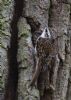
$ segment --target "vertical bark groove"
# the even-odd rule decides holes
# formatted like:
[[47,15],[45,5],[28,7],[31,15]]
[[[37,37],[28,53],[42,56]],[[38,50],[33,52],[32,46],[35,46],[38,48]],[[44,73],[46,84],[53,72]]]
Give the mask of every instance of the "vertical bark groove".
[[17,100],[17,93],[18,79],[18,63],[17,59],[18,45],[18,25],[17,27],[18,23],[18,22],[22,14],[23,8],[23,4],[24,0],[14,0],[14,8],[13,15],[10,25],[10,31],[11,35],[10,42],[10,47],[8,47],[7,55],[8,59],[8,66],[9,64],[8,72],[7,83],[6,81],[5,91],[4,100]]

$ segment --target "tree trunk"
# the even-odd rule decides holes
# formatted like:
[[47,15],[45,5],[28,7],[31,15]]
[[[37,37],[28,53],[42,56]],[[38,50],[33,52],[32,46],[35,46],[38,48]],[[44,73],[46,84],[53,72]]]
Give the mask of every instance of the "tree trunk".
[[[68,82],[67,94],[67,98],[65,99],[70,100],[71,98],[71,67],[70,68],[70,74]],[[71,4],[70,6],[70,19],[69,24],[68,31],[70,38],[70,60],[71,58]],[[70,65],[71,66],[71,63]]]
[[[52,93],[51,94],[49,90],[46,91],[44,96],[39,99],[44,100],[65,100],[66,98],[68,83],[69,74],[70,70],[70,52],[69,54],[70,50],[70,37],[68,37],[68,28],[70,16],[70,2],[62,1],[56,0],[58,1],[53,0],[49,1],[49,0],[44,1],[38,0],[40,1],[30,1],[30,0],[26,2],[26,7],[24,9],[26,10],[24,11],[25,13],[25,17],[27,20],[27,21],[31,28],[31,31],[33,27],[34,29],[34,31],[32,31],[32,32],[32,36],[37,29],[37,26],[35,29],[34,26],[35,25],[36,25],[37,20],[40,24],[40,29],[43,29],[48,26],[50,28],[50,32],[51,32],[57,36],[61,36],[61,37],[57,39],[58,48],[57,48],[59,53],[60,53],[63,60],[63,66],[60,61],[59,66],[55,67],[58,69],[56,70],[58,71],[54,72],[55,73],[53,81],[54,79],[54,82],[56,78],[56,80],[55,87],[55,91]],[[32,20],[32,21],[30,20],[31,18]],[[24,16],[24,12],[23,14]],[[56,73],[57,72],[57,75]]]
[[[16,25],[18,26],[18,48],[14,48],[18,50],[17,58],[16,60],[20,63],[18,63],[19,68],[18,69],[19,79],[17,80],[18,82],[18,89],[16,89],[18,92],[18,100],[70,100],[71,98],[71,77],[70,79],[71,73],[71,66],[70,62],[71,58],[71,20],[71,1],[69,0],[24,0],[24,4],[23,11],[22,15],[21,15],[19,20]],[[53,79],[52,79],[55,89],[54,91],[51,91],[48,89],[44,91],[44,95],[42,96],[40,95],[41,91],[36,87],[40,85],[36,82],[35,81],[35,86],[31,87],[30,88],[29,85],[32,79],[33,74],[35,71],[36,59],[34,49],[36,41],[37,36],[37,32],[41,33],[45,27],[48,27],[53,38],[60,36],[60,37],[56,39],[57,46],[56,47],[56,48],[58,52],[61,56],[61,58],[58,63],[56,59],[55,69],[53,71]],[[3,85],[7,76],[4,75],[7,75],[8,71],[7,72],[9,66],[7,64],[7,57],[6,52],[8,43],[9,45],[10,40],[10,36],[9,31],[10,25],[8,26],[6,25],[10,23],[8,22],[12,20],[12,12],[14,11],[10,10],[8,13],[8,17],[6,8],[8,9],[7,3],[6,0],[4,5],[3,3],[3,10],[0,6],[1,13],[0,11],[0,21],[2,20],[2,16],[5,21],[4,23],[6,24],[4,27],[4,25],[1,21],[0,23],[2,24],[0,27],[1,32],[4,32],[4,34],[1,33],[0,38],[1,36],[1,42],[0,44],[4,44],[2,45],[0,45],[1,59],[1,69],[0,74],[1,72],[0,81],[1,89],[0,89],[3,93],[4,91],[4,87],[1,82],[3,79]],[[11,5],[10,8],[14,9],[13,6],[14,2],[10,3],[10,0],[9,0],[8,5]],[[18,4],[18,6],[22,6],[19,3]],[[8,35],[5,33],[7,30]],[[10,96],[9,100],[12,100]],[[4,70],[3,72],[1,73],[2,69],[3,70]],[[10,15],[9,17],[9,13],[11,13]],[[17,2],[20,1],[18,0],[17,0]],[[18,14],[20,14],[19,11]],[[5,67],[4,67],[5,65],[7,66]],[[5,71],[5,73],[3,73],[4,71]],[[36,86],[36,83],[38,85]],[[4,36],[4,41],[3,39]],[[5,60],[6,58],[6,62]],[[2,75],[3,74],[3,77]]]

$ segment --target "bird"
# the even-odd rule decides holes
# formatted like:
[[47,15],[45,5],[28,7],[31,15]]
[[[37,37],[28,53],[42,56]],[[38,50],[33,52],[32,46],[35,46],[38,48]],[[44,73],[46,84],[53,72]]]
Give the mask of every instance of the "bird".
[[51,72],[52,72],[54,71],[50,69],[52,69],[52,65],[54,65],[54,63],[56,52],[56,48],[54,44],[54,42],[52,38],[51,34],[48,28],[49,27],[46,27],[36,40],[35,46],[36,58],[36,66],[35,71],[33,75],[32,79],[30,83],[30,86],[33,86],[37,80],[37,86],[40,91],[42,91],[41,94],[41,96],[44,92],[45,88],[48,89],[50,86],[53,90],[54,88],[52,84],[51,86],[51,80],[53,79],[49,79],[53,77],[52,76]]

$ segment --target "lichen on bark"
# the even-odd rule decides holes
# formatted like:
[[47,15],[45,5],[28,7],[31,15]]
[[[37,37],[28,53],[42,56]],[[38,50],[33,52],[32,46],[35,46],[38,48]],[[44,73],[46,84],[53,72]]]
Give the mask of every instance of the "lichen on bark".
[[[68,30],[70,34],[70,28],[68,29],[68,27],[70,20],[70,9],[71,1],[69,0],[25,0],[25,5],[23,9],[23,13],[21,19],[20,19],[18,24],[19,32],[19,40],[18,56],[17,56],[19,64],[19,72],[18,89],[18,100],[39,100],[48,100],[46,99],[51,100],[51,96],[52,96],[52,100],[70,100],[71,88],[69,74],[70,66],[70,54],[68,53],[67,52],[66,48],[71,49],[70,46],[70,38],[68,35]],[[58,68],[58,70],[56,82],[56,90],[50,96],[50,93],[46,92],[46,97],[40,98],[39,97],[39,92],[35,86],[32,89],[28,88],[29,83],[32,78],[32,72],[34,63],[33,61],[32,52],[33,48],[31,38],[33,34],[33,38],[35,31],[30,31],[34,29],[31,28],[34,28],[36,32],[36,30],[38,28],[31,27],[31,24],[30,19],[32,19],[32,25],[34,26],[38,26],[37,23],[41,24],[40,25],[40,29],[42,30],[47,26],[49,26],[50,32],[51,32],[56,35],[54,36],[60,35],[58,36],[62,35],[62,37],[58,39],[57,44],[58,42],[59,51],[64,59],[63,66],[57,66]],[[0,64],[0,83],[1,87],[0,90],[4,90],[5,75],[7,74],[8,65],[6,65],[7,63],[7,54],[6,56],[7,45],[9,45],[10,38],[10,34],[9,29],[10,28],[9,24],[11,20],[14,2],[10,0],[1,0],[0,3],[1,7],[0,5]],[[69,78],[69,82],[68,80]],[[69,83],[69,87],[68,85]],[[67,94],[67,98],[66,96]]]

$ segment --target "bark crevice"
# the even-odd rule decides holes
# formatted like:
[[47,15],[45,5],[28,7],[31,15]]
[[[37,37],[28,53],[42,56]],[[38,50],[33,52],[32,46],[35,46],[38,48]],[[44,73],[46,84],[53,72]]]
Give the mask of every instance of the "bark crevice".
[[19,65],[17,60],[18,46],[18,23],[21,16],[22,15],[23,7],[24,0],[14,0],[14,8],[13,15],[10,25],[10,35],[11,33],[10,42],[10,47],[9,45],[7,53],[8,63],[8,67],[9,65],[8,70],[7,81],[5,85],[5,91],[4,100],[17,100],[17,95],[18,97],[17,93],[18,81],[18,67]]

